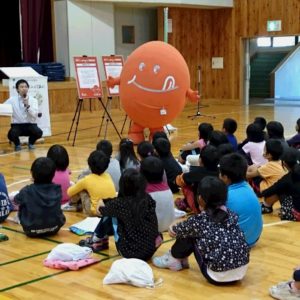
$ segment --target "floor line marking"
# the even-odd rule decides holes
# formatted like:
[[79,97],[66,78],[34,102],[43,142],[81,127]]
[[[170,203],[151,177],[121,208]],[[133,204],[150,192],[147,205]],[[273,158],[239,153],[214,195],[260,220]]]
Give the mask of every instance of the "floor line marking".
[[[29,178],[27,179],[21,180],[14,182],[11,183],[6,186],[9,187],[22,183],[27,182],[32,180]],[[80,169],[82,170],[72,170],[72,173],[78,173],[83,172],[84,169]],[[24,167],[25,168],[21,167],[13,166],[13,168],[30,170],[28,167],[28,169]]]
[[35,257],[50,253],[52,251],[50,250],[48,251],[46,251],[39,253],[24,257],[17,259],[16,259],[2,263],[0,263],[0,267],[6,265],[21,261],[29,259]]
[[[69,270],[62,270],[62,271],[51,274],[33,279],[28,281],[22,282],[11,286],[5,287],[7,288],[0,289],[0,292],[4,292],[15,288],[22,287],[22,286],[37,282],[43,280],[59,275],[71,271]],[[119,256],[119,255],[120,254],[109,257],[106,257],[98,261],[96,264],[99,263],[112,259],[113,259]]]
[[29,178],[28,179],[20,180],[7,185],[7,187],[9,187],[22,183],[27,182],[32,180]]
[[[15,229],[5,226],[1,226],[1,229],[3,229],[14,232],[19,233],[25,235],[25,233],[23,231]],[[48,241],[53,243],[60,244],[64,243],[66,242],[60,241],[59,241],[49,238],[45,237],[41,237],[40,239]],[[109,254],[105,253],[104,253],[100,251],[101,252],[97,252],[96,254],[101,255],[106,257],[110,257]]]
[[67,272],[69,270],[63,270],[59,272],[58,272],[48,275],[34,279],[27,281],[23,282],[10,286],[9,286],[5,288],[0,289],[0,292],[4,292],[15,288],[30,284],[30,283],[34,283],[45,279],[50,278],[57,275]]
[[265,224],[263,225],[264,229],[266,227],[270,227],[274,226],[279,225],[290,223],[293,221],[285,220],[287,221],[280,221],[272,223]]
[[30,167],[26,167],[18,166],[13,165],[12,168],[16,169],[27,170],[25,171],[30,171]]

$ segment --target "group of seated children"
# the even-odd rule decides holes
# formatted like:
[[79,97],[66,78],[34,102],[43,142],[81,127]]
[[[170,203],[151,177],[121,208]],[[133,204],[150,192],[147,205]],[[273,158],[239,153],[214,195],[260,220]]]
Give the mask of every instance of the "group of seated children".
[[[300,158],[297,151],[289,151],[294,148],[298,149],[299,145],[298,143],[300,128],[300,119],[297,120],[296,128],[297,134],[290,139],[286,141],[284,137],[284,129],[281,123],[276,121],[271,121],[267,123],[263,117],[256,117],[253,122],[246,127],[246,139],[238,145],[234,133],[237,128],[237,124],[235,120],[228,118],[223,121],[222,132],[212,129],[205,137],[205,141],[210,147],[215,145],[220,159],[224,154],[234,152],[241,154],[247,161],[248,165],[246,178],[258,196],[264,199],[261,204],[261,212],[264,214],[273,212],[273,204],[279,200],[281,205],[281,210],[280,215],[282,219],[289,220],[299,220],[300,213],[299,208],[300,191],[297,190],[298,183],[297,170]],[[185,144],[182,149],[188,145],[188,147],[197,146],[198,155],[189,155],[185,156],[186,163],[189,165],[189,171],[176,177],[176,184],[182,188],[184,199],[177,199],[175,202],[177,207],[184,210],[189,209],[197,213],[197,208],[194,204],[198,185],[200,180],[211,172],[217,172],[217,159],[213,162],[216,152],[215,148],[210,148],[209,153],[206,153],[207,150],[201,137],[200,129],[202,124],[198,127],[200,141]],[[184,151],[179,154],[178,162],[184,163],[181,156]],[[203,123],[204,128],[209,128],[210,123]],[[287,190],[287,187],[293,185],[293,189]]]
[[[56,234],[66,221],[62,209],[67,204],[81,203],[83,211],[90,216],[100,216],[99,223],[93,235],[80,241],[80,245],[90,247],[95,252],[109,248],[108,237],[113,234],[118,253],[126,258],[150,259],[162,242],[161,232],[168,230],[171,237],[176,239],[174,244],[164,256],[152,258],[153,264],[158,267],[179,270],[189,267],[188,257],[193,253],[205,278],[212,284],[221,284],[234,282],[241,279],[245,276],[249,261],[249,249],[255,245],[261,235],[263,224],[261,212],[270,212],[274,203],[279,200],[283,208],[281,214],[294,220],[300,220],[300,166],[298,162],[298,151],[284,145],[282,128],[276,122],[267,127],[267,134],[273,137],[266,140],[263,126],[258,120],[247,127],[247,139],[239,146],[234,135],[238,123],[232,119],[224,119],[223,132],[215,130],[208,122],[199,127],[199,140],[184,148],[180,155],[181,162],[188,161],[187,154],[197,146],[199,155],[198,163],[185,173],[172,155],[170,142],[164,132],[154,133],[152,142],[142,142],[137,149],[140,160],[136,156],[133,144],[129,139],[121,139],[116,159],[112,158],[112,144],[105,140],[99,142],[88,158],[89,170],[84,170],[75,184],[70,184],[69,158],[66,149],[60,145],[53,145],[49,150],[46,157],[39,158],[34,161],[31,168],[33,183],[21,189],[14,199],[19,206],[19,219],[26,235],[33,237]],[[179,207],[190,210],[194,214],[187,219],[175,221],[173,194],[179,191],[180,187],[186,199],[176,202]],[[2,194],[0,222],[4,220],[10,209],[7,192]],[[265,198],[261,206],[256,195]],[[256,191],[247,183],[247,178]]]
[[[139,168],[126,168],[122,171],[118,186],[119,190],[117,196],[115,187],[111,177],[106,171],[111,160],[102,150],[96,150],[91,153],[88,159],[88,163],[91,173],[78,180],[74,185],[58,184],[53,182],[54,178],[62,178],[64,184],[65,178],[62,173],[69,177],[68,163],[55,161],[53,153],[60,154],[57,156],[66,158],[63,147],[55,144],[48,151],[48,157],[42,157],[35,160],[32,165],[31,172],[33,183],[21,189],[15,197],[15,201],[19,206],[18,216],[25,233],[30,237],[35,237],[56,234],[66,221],[60,205],[65,201],[62,190],[66,189],[66,194],[70,202],[81,200],[83,209],[91,215],[102,216],[93,235],[85,240],[80,241],[80,245],[91,247],[95,251],[103,250],[108,248],[108,236],[113,233],[115,238],[116,247],[121,256],[128,258],[150,259],[162,242],[161,232],[169,229],[172,236],[178,235],[178,245],[184,244],[181,238],[189,240],[189,249],[178,247],[177,257],[184,268],[188,267],[187,257],[194,251],[194,245],[198,245],[195,253],[199,265],[202,258],[201,269],[203,274],[212,283],[238,281],[244,276],[249,259],[249,251],[247,242],[242,232],[236,224],[238,217],[225,207],[227,196],[227,190],[224,184],[216,177],[208,177],[208,182],[201,188],[200,201],[195,205],[199,206],[200,216],[184,222],[180,225],[174,225],[174,206],[172,193],[165,178],[164,160],[159,157],[154,156],[152,151],[141,162]],[[212,246],[209,242],[215,234],[215,230],[222,233],[221,240],[228,235],[228,244],[232,237],[240,249],[239,256],[233,255],[235,251],[234,247],[225,255],[226,266],[222,268],[217,254],[211,259],[207,259],[207,250],[201,251],[202,243],[207,243],[206,249]],[[205,241],[200,239],[201,232],[185,236],[185,232],[189,232],[193,222],[208,222],[205,226],[211,228],[210,232],[205,234]],[[169,144],[165,142],[165,138],[158,137],[155,145],[159,149],[161,141],[165,153],[169,153]],[[216,243],[215,248],[223,246]],[[83,191],[87,194],[82,196]]]

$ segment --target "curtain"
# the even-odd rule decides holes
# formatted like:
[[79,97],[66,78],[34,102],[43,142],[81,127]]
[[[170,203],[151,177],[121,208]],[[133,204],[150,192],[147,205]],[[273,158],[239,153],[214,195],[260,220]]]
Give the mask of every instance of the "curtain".
[[[8,1],[1,1],[0,20],[1,35],[0,44],[0,67],[13,66],[17,63],[21,61],[21,46],[20,31],[19,8],[19,0],[10,0]],[[9,20],[8,22],[5,20]]]
[[43,26],[41,37],[40,46],[40,58],[39,62],[51,62],[54,60],[53,49],[52,27],[52,13],[51,0],[47,0],[45,4],[45,10]]
[[[51,14],[51,0],[21,0],[22,29],[23,58],[23,61],[29,63],[38,63],[40,58],[44,61],[53,61],[53,56]],[[39,51],[40,53],[38,58]]]

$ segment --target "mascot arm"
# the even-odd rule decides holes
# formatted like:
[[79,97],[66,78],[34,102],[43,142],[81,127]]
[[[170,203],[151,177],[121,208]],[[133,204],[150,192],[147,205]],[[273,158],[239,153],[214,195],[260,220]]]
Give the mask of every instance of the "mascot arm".
[[120,77],[116,77],[116,78],[109,76],[108,75],[108,79],[106,81],[108,87],[110,88],[114,88],[114,86],[119,85],[120,85]]
[[195,91],[191,89],[188,89],[187,93],[186,94],[186,95],[191,102],[195,102],[199,101],[200,97],[198,93],[198,91]]

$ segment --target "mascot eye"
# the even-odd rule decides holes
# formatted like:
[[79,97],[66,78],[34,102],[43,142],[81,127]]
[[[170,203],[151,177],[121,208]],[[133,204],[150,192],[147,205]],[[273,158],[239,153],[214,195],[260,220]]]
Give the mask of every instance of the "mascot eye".
[[153,68],[153,71],[156,75],[160,70],[160,66],[159,65],[155,65]]
[[139,65],[139,70],[142,71],[143,71],[145,67],[145,63],[143,62],[142,61]]

